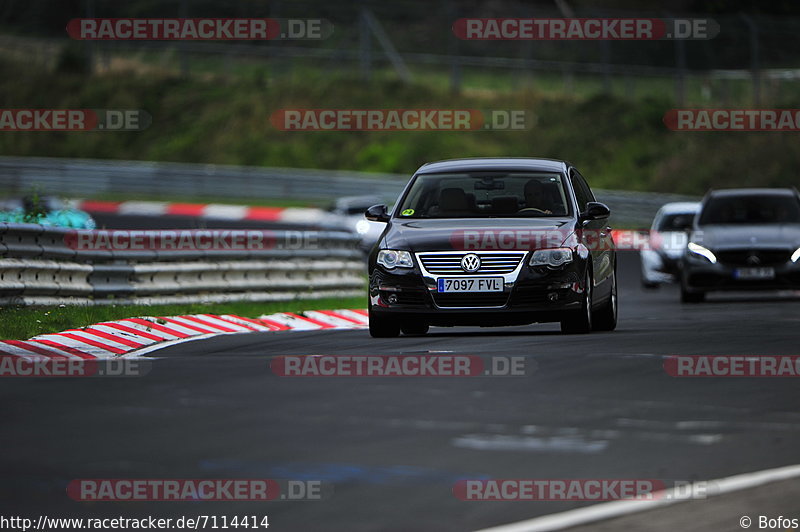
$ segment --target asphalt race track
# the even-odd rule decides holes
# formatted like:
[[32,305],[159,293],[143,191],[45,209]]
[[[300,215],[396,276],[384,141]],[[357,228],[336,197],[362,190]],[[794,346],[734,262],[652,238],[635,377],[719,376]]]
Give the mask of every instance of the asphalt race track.
[[[771,294],[712,296],[706,304],[681,305],[675,286],[647,292],[640,288],[637,257],[632,253],[620,253],[620,325],[614,333],[562,336],[554,325],[491,329],[435,329],[427,336],[373,341],[365,330],[228,335],[184,343],[155,352],[153,370],[143,378],[93,379],[6,379],[0,387],[2,410],[2,514],[61,517],[221,515],[268,515],[272,530],[409,531],[474,530],[591,504],[584,502],[464,502],[453,496],[452,486],[459,478],[634,478],[701,481],[800,462],[800,395],[792,378],[674,378],[664,373],[663,356],[677,354],[797,355],[798,298]],[[65,496],[66,483],[75,478],[271,478],[316,479],[333,485],[333,494],[323,501],[281,502],[76,502]],[[522,356],[536,365],[534,374],[524,377],[429,378],[282,378],[271,374],[267,363],[278,354],[405,354],[444,351],[460,354]],[[739,531],[740,505],[715,505],[717,522]],[[689,522],[683,530],[704,529]]]

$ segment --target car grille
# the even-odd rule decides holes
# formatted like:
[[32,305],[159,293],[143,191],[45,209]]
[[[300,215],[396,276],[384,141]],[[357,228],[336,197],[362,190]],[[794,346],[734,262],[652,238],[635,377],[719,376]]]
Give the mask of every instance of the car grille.
[[509,294],[504,292],[498,292],[496,293],[434,293],[433,296],[436,305],[440,307],[501,307],[507,303]]
[[461,267],[461,259],[471,252],[455,252],[453,253],[419,253],[418,257],[426,271],[435,275],[471,275],[504,274],[513,272],[525,256],[525,252],[506,252],[476,253],[480,258],[482,264],[476,272],[465,272]]
[[772,266],[784,264],[790,260],[792,251],[783,249],[742,249],[738,250],[727,250],[714,252],[718,260],[722,263],[731,265],[750,266]]

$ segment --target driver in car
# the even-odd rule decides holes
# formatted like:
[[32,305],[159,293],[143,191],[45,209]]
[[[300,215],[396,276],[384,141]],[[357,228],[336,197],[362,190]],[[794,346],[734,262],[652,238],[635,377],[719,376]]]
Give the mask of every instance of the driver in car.
[[547,214],[552,214],[551,210],[546,208],[551,205],[549,205],[544,184],[535,179],[531,179],[524,185],[524,192],[526,208],[520,210],[520,212],[531,211],[535,211]]

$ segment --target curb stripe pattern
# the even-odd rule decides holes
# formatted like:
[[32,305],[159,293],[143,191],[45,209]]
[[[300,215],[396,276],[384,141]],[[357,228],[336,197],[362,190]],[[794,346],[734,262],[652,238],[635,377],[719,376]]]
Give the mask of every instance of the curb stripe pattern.
[[87,200],[75,200],[72,204],[77,208],[91,213],[130,214],[143,214],[155,216],[175,215],[220,220],[235,220],[262,221],[296,223],[314,223],[320,221],[325,213],[321,209],[311,208],[291,208],[213,204],[173,203],[162,202],[132,201],[119,202]]
[[232,315],[199,314],[182,316],[130,318],[111,322],[104,322],[80,329],[72,329],[58,333],[38,335],[26,341],[16,340],[0,340],[0,355],[37,359],[46,358],[82,358],[86,359],[119,357],[128,355],[135,356],[137,350],[168,341],[206,335],[233,334],[268,331],[359,329],[368,327],[367,311],[360,309],[341,309],[337,310],[307,311],[299,313],[278,313],[253,319]]

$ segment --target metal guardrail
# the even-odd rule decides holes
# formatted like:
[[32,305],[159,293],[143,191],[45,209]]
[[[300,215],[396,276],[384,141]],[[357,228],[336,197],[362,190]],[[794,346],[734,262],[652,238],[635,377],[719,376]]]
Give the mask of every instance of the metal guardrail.
[[[305,169],[253,167],[221,165],[52,158],[0,157],[0,188],[21,195],[37,184],[46,193],[82,197],[100,194],[166,196],[178,197],[185,196],[188,190],[197,197],[215,197],[235,200],[250,201],[254,198],[269,199],[322,199],[356,195],[376,195],[391,203],[396,199],[408,179],[407,175]],[[607,203],[612,208],[613,224],[632,226],[648,227],[659,207],[668,201],[690,201],[696,198],[671,194],[632,192],[595,189],[598,199]]]
[[199,197],[217,197],[246,200],[254,198],[298,198],[323,199],[332,197],[369,194],[394,199],[408,177],[398,175],[302,169],[152,162],[50,158],[0,157],[0,187],[20,193],[37,184],[48,193],[82,197],[104,193],[155,196],[184,197],[188,191]]
[[[291,249],[279,246],[269,249],[167,250],[108,250],[76,249],[69,237],[75,230],[28,224],[4,224],[0,225],[0,304],[122,304],[139,303],[144,304],[239,301],[267,301],[359,296],[364,293],[364,264],[358,237],[342,232],[314,232],[313,246]],[[286,241],[285,231],[271,232],[277,242]]]

